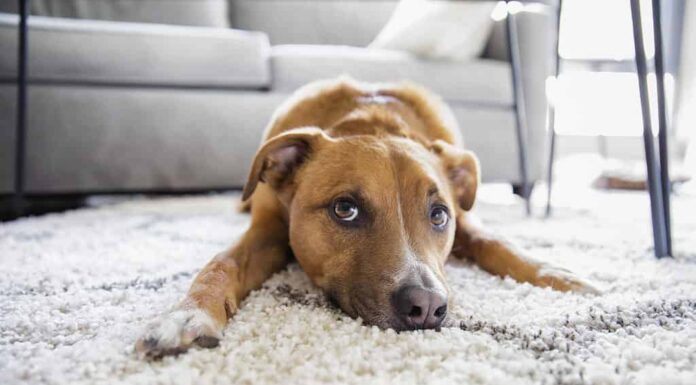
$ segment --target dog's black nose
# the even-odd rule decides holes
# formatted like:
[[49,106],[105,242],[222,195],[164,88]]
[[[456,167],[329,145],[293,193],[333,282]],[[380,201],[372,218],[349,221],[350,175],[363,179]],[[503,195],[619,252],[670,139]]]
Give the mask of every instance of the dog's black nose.
[[446,296],[434,290],[430,290],[417,286],[406,286],[397,290],[392,297],[392,302],[396,314],[404,324],[411,328],[422,329],[431,329],[439,327],[444,319],[447,311],[447,300]]

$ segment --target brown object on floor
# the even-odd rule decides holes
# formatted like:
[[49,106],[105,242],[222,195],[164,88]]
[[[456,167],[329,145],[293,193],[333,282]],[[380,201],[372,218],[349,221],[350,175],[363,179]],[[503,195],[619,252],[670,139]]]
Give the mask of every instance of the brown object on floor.
[[[610,190],[647,190],[647,182],[644,170],[640,171],[635,168],[629,168],[625,168],[606,170],[602,172],[593,183],[593,187]],[[672,186],[680,183],[684,183],[690,180],[689,176],[677,171],[672,173],[670,176]]]

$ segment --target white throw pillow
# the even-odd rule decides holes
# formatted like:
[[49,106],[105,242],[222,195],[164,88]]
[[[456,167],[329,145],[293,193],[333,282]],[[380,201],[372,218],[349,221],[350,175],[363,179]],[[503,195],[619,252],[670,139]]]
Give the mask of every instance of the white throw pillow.
[[368,48],[405,51],[425,58],[447,60],[467,60],[480,56],[488,39],[493,23],[491,14],[497,2],[470,2],[439,0],[401,0],[390,19]]

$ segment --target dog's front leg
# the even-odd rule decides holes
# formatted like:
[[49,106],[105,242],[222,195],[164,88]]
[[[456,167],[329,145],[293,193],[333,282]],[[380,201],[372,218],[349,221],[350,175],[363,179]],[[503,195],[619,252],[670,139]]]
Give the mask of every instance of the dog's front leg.
[[287,226],[274,215],[256,215],[249,229],[235,246],[213,258],[197,275],[185,299],[173,309],[149,325],[145,333],[136,343],[136,351],[140,357],[151,358],[158,358],[164,355],[177,354],[185,351],[192,346],[213,347],[217,346],[227,321],[237,310],[242,300],[253,290],[259,288],[268,277],[281,269],[286,265],[289,253]]
[[572,291],[584,293],[599,293],[595,287],[566,269],[554,266],[534,259],[509,242],[493,234],[484,228],[478,220],[469,213],[460,210],[457,219],[457,226],[452,253],[454,257],[471,260],[487,272],[503,277],[508,276],[520,282],[527,282],[538,287],[549,287],[562,291]]

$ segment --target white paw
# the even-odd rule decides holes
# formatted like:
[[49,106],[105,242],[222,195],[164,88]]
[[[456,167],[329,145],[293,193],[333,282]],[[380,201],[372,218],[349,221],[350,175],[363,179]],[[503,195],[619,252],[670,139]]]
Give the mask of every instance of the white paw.
[[572,291],[577,293],[598,295],[602,293],[602,291],[589,281],[578,276],[566,269],[554,266],[543,266],[538,273],[538,280],[541,284],[541,286],[548,286],[560,291]]
[[203,310],[196,308],[180,308],[165,314],[154,322],[147,326],[146,330],[135,344],[135,350],[140,358],[156,359],[166,355],[176,355],[184,352],[193,345],[209,348],[216,347],[222,337],[222,327]]

